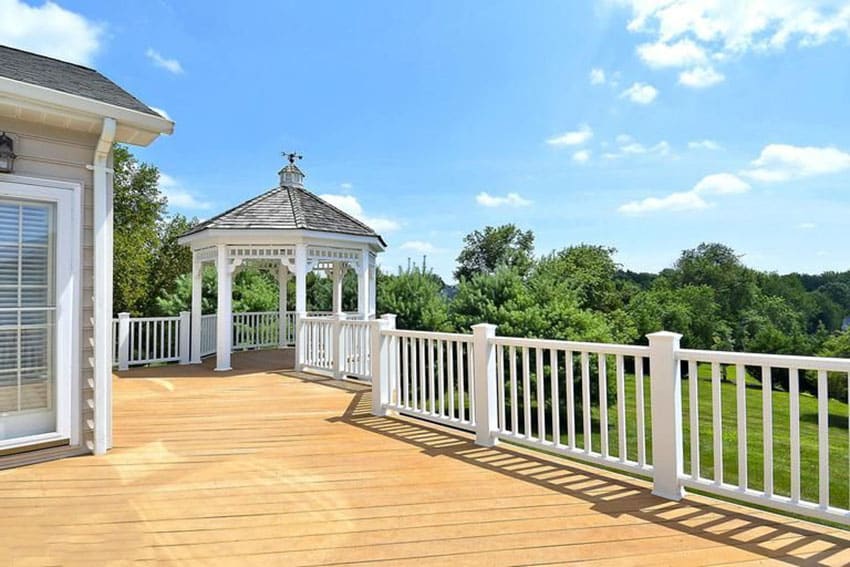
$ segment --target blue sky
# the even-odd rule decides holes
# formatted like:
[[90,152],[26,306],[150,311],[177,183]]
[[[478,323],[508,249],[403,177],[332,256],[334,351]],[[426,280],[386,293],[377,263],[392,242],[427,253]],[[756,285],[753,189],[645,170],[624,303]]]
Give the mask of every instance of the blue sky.
[[175,211],[206,218],[275,185],[284,150],[302,152],[308,187],[374,224],[390,245],[381,263],[388,269],[425,254],[437,273],[449,277],[465,233],[489,224],[512,222],[536,232],[538,253],[582,242],[616,246],[618,261],[631,270],[657,270],[669,266],[682,250],[707,240],[731,244],[750,266],[782,272],[850,269],[850,163],[850,2],[783,0],[762,3],[632,0],[591,2],[199,2],[95,2],[60,0],[59,5],[0,0],[4,13],[18,15],[0,22],[0,41],[93,65],[150,105],[166,111],[176,122],[175,134],[135,153],[160,167]]

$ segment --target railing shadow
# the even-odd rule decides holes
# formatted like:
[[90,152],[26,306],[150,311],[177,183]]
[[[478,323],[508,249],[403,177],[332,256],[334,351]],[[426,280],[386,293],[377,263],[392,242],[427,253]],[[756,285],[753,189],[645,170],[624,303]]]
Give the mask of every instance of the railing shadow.
[[731,510],[724,506],[688,499],[676,502],[652,496],[644,483],[600,470],[596,472],[556,456],[534,455],[505,444],[492,448],[476,446],[467,434],[412,419],[391,417],[376,417],[371,414],[371,395],[369,389],[328,379],[311,381],[352,392],[353,398],[343,415],[332,420],[413,445],[427,455],[450,458],[591,503],[591,509],[603,514],[614,516],[630,515],[641,520],[657,524],[722,545],[734,547],[772,559],[799,565],[836,564],[838,554],[848,550],[848,539],[817,531],[788,519],[771,520],[752,514]]

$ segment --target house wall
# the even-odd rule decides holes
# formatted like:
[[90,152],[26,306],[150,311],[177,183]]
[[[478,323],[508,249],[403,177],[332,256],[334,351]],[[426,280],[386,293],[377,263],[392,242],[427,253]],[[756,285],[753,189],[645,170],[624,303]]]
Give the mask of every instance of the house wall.
[[82,279],[81,285],[82,309],[80,316],[80,379],[81,443],[76,446],[57,447],[29,452],[0,456],[0,469],[92,451],[94,417],[93,322],[94,252],[93,212],[93,174],[85,167],[91,164],[99,133],[86,133],[0,117],[0,131],[5,131],[14,141],[14,150],[17,155],[14,168],[15,175],[79,183],[83,187],[81,239]]

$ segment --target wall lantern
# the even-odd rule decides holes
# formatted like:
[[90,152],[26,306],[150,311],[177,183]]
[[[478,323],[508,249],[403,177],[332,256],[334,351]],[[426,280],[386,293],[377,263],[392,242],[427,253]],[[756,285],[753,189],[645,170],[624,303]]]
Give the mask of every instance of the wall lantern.
[[3,131],[0,135],[0,173],[11,173],[13,170],[13,164],[16,157],[15,153],[13,151],[13,140],[4,133]]

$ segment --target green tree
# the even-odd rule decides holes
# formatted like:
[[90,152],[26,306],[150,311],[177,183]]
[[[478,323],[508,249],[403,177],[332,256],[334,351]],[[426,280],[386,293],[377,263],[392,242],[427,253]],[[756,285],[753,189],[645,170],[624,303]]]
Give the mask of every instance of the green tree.
[[477,230],[464,237],[464,246],[457,259],[457,267],[454,273],[455,277],[458,281],[469,279],[478,274],[492,274],[499,268],[504,266],[514,270],[523,277],[527,275],[534,262],[533,254],[534,236],[531,231],[523,231],[511,223],[496,227],[488,226],[482,231]]
[[442,280],[432,272],[415,266],[404,271],[400,269],[396,275],[385,274],[379,270],[377,282],[377,308],[379,313],[393,313],[397,315],[397,326],[403,329],[441,331],[451,330],[448,316],[447,301],[442,292],[445,286]]
[[743,265],[739,257],[730,247],[715,243],[702,243],[696,248],[683,251],[671,274],[671,279],[680,286],[693,285],[707,285],[715,291],[715,297],[720,310],[720,316],[727,321],[733,321],[740,312],[752,306],[758,290],[756,275],[753,271]]
[[135,315],[142,315],[155,295],[151,289],[152,273],[155,267],[159,238],[158,226],[166,210],[166,201],[158,189],[159,172],[155,166],[138,162],[125,146],[115,145],[114,150],[114,241],[113,268],[113,304],[115,312],[129,312]]
[[157,233],[156,246],[153,259],[154,265],[150,272],[149,288],[150,292],[145,307],[145,313],[155,313],[158,308],[158,298],[173,290],[178,278],[185,274],[191,275],[192,257],[191,249],[178,243],[176,239],[198,223],[196,219],[188,219],[182,215],[178,214],[173,216],[161,219],[157,226]]

